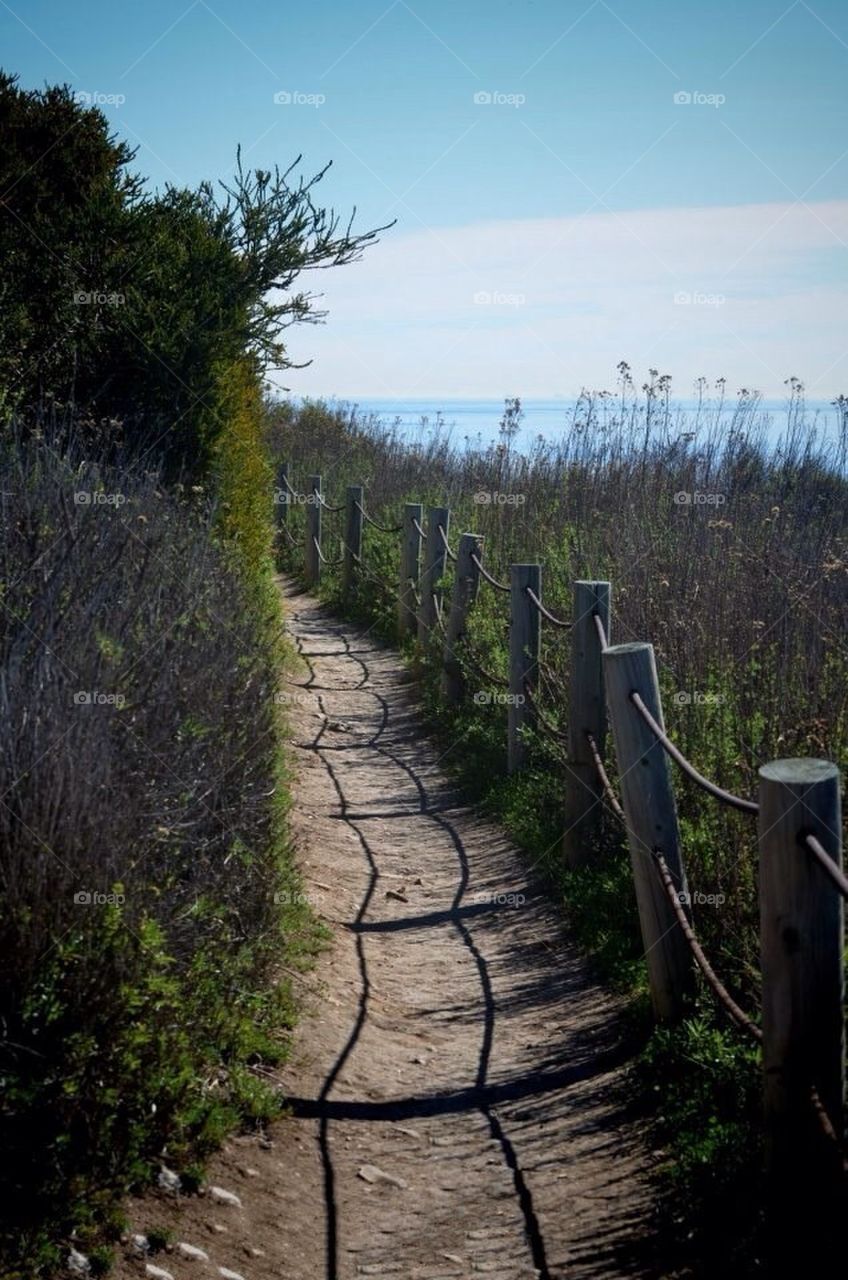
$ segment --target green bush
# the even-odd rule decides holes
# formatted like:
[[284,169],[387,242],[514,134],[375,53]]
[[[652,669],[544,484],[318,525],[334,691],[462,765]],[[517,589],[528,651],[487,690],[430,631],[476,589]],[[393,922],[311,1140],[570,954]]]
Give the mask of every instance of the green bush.
[[0,1020],[5,1031],[0,1053],[0,1254],[10,1276],[48,1275],[60,1242],[73,1230],[81,1247],[98,1243],[123,1192],[155,1175],[160,1151],[177,1170],[194,1164],[240,1120],[257,1123],[278,1109],[280,1101],[255,1069],[281,1060],[294,1014],[288,982],[280,980],[278,965],[297,966],[316,945],[316,933],[299,895],[286,841],[286,797],[280,714],[280,616],[268,575],[269,545],[250,569],[204,492],[167,493],[155,473],[92,467],[72,450],[61,456],[51,442],[10,438],[0,447],[0,477],[8,534],[0,554],[2,713],[9,727],[0,754]]
[[315,202],[315,190],[327,169],[308,179],[294,176],[296,163],[284,171],[245,171],[239,153],[234,180],[218,192],[206,181],[195,190],[172,188],[151,195],[130,168],[136,153],[111,135],[103,112],[80,103],[69,86],[25,91],[10,74],[0,72],[0,188],[4,193],[0,251],[4,266],[0,295],[0,403],[29,417],[45,407],[75,408],[76,425],[102,457],[121,448],[164,459],[171,475],[205,476],[229,427],[228,387],[247,359],[258,373],[289,365],[282,334],[292,324],[318,319],[313,296],[295,289],[301,271],[355,261],[379,232],[353,233],[351,224]]

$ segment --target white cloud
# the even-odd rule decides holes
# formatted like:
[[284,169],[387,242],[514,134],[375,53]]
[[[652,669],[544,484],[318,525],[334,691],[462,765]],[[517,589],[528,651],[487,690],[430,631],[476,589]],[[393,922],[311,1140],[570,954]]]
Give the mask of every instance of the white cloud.
[[802,378],[816,399],[848,390],[845,251],[848,246],[848,200],[807,205],[774,204],[589,214],[578,217],[483,223],[464,227],[409,231],[394,229],[356,265],[315,275],[314,288],[323,290],[330,314],[327,325],[290,332],[293,359],[315,358],[309,370],[290,372],[284,381],[298,394],[373,397],[546,397],[613,385],[617,361],[626,358],[640,377],[651,366],[672,374],[677,392],[687,395],[696,376],[727,376],[730,388],[745,385],[779,396],[790,373]]

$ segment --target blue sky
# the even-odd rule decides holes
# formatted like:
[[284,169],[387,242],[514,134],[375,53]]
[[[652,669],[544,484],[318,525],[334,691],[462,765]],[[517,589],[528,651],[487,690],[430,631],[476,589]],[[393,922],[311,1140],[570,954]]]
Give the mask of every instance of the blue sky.
[[105,95],[104,108],[116,130],[140,147],[136,165],[158,185],[228,176],[239,142],[249,164],[266,167],[303,153],[307,171],[334,160],[323,197],[345,211],[356,203],[363,226],[396,217],[399,224],[364,262],[319,278],[330,313],[328,324],[292,335],[292,356],[315,362],[285,379],[295,391],[343,395],[554,395],[612,382],[617,358],[670,371],[682,395],[700,373],[779,393],[785,376],[798,374],[818,397],[848,390],[845,254],[848,232],[848,8],[834,0],[703,4],[665,0],[581,0],[577,3],[431,0],[288,4],[266,0],[150,0],[116,5],[113,0],[0,0],[1,63],[30,86],[66,79],[78,92]]

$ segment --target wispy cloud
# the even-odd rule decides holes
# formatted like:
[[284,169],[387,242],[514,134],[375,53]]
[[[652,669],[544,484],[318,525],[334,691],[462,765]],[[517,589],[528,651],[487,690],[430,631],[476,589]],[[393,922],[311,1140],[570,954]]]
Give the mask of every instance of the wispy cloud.
[[683,395],[700,374],[780,395],[790,373],[802,377],[817,397],[848,389],[848,339],[843,322],[848,291],[842,245],[848,237],[848,201],[589,213],[567,218],[493,222],[429,231],[393,231],[361,263],[320,279],[330,317],[327,328],[306,330],[295,342],[316,359],[308,370],[288,377],[294,390],[308,394],[432,396],[570,395],[584,386],[610,386],[618,360],[625,358],[639,371],[651,364],[671,373]]

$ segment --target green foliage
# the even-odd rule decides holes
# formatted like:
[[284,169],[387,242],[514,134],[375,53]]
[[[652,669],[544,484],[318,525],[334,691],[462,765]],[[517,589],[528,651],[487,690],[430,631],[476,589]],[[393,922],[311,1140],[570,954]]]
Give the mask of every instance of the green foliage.
[[147,1239],[151,1253],[154,1254],[164,1251],[174,1241],[174,1234],[172,1230],[168,1228],[158,1228],[154,1227],[147,1230]]
[[0,221],[0,256],[4,266],[0,287],[0,385],[7,405],[37,401],[48,395],[71,396],[76,365],[85,368],[96,357],[102,341],[98,322],[118,310],[75,301],[78,291],[95,290],[102,295],[118,294],[131,246],[124,231],[125,209],[139,199],[140,183],[125,172],[134,154],[126,144],[111,138],[103,115],[83,108],[68,89],[52,87],[42,91],[21,91],[14,77],[0,71],[0,177],[4,214]]
[[[14,799],[0,808],[0,1021],[4,1034],[0,1055],[0,1247],[6,1276],[34,1280],[61,1263],[60,1241],[72,1237],[89,1255],[94,1275],[106,1270],[120,1196],[147,1183],[164,1148],[188,1188],[201,1182],[203,1159],[235,1124],[264,1124],[281,1106],[266,1069],[284,1059],[295,1010],[285,972],[306,964],[322,937],[300,896],[288,845],[284,727],[276,696],[285,653],[273,566],[272,476],[262,436],[261,379],[267,368],[289,364],[282,336],[289,324],[319,319],[312,296],[294,289],[302,270],[354,262],[378,233],[359,234],[314,199],[325,169],[310,179],[242,168],[219,195],[209,185],[151,193],[130,170],[135,154],[67,86],[30,91],[0,72],[0,257],[0,481],[9,535],[0,546],[4,715],[17,727],[0,750],[0,792]],[[118,690],[120,704],[78,707],[77,690]],[[75,893],[88,885],[112,897],[82,905]]]
[[720,1273],[741,1277],[762,1273],[755,1261],[761,1241],[763,1201],[761,1098],[761,1070],[758,1052],[735,1030],[714,1022],[715,1012],[707,1007],[701,1015],[674,1029],[656,1029],[641,1057],[638,1073],[643,1090],[655,1099],[655,1121],[660,1142],[668,1145],[669,1155],[663,1173],[669,1193],[663,1202],[666,1234],[686,1258],[698,1257],[697,1275],[707,1277]]
[[[280,1111],[280,1097],[267,1083],[267,1068],[284,1059],[295,1012],[289,981],[279,974],[306,964],[319,941],[293,869],[286,833],[287,778],[278,705],[280,610],[270,570],[270,523],[259,524],[239,475],[253,455],[236,447],[225,458],[229,499],[213,519],[201,494],[166,495],[154,475],[100,469],[100,483],[126,498],[121,512],[74,504],[69,497],[80,485],[79,459],[33,440],[0,446],[0,486],[6,491],[10,533],[0,549],[0,578],[5,606],[0,641],[10,719],[19,729],[5,736],[0,765],[3,791],[16,800],[0,808],[0,863],[5,889],[0,908],[0,1020],[2,1024],[0,1127],[0,1258],[27,1280],[49,1274],[70,1234],[89,1255],[113,1235],[114,1208],[128,1188],[141,1188],[157,1173],[159,1152],[197,1184],[199,1163],[236,1124],[258,1125]],[[76,706],[74,691],[79,688],[120,690],[124,707]],[[53,643],[41,647],[33,625],[49,611]],[[65,512],[67,546],[56,535],[56,510]],[[238,522],[256,520],[250,538],[240,539]],[[83,892],[89,888],[104,892],[99,905]],[[249,382],[241,387],[248,421]]]
[[220,502],[219,524],[224,537],[236,556],[244,578],[255,586],[269,581],[273,555],[273,478],[262,436],[262,403],[254,368],[246,358],[220,375],[219,399],[226,416],[228,430],[218,440],[214,457],[215,488]]
[[230,428],[229,381],[240,381],[240,367],[247,358],[258,372],[290,365],[281,336],[290,324],[319,321],[312,294],[292,291],[302,271],[355,262],[383,228],[355,235],[351,224],[315,202],[315,190],[327,168],[308,179],[293,177],[298,161],[283,172],[245,171],[239,154],[235,177],[218,195],[207,181],[194,190],[172,188],[150,195],[129,169],[136,153],[111,136],[104,113],[79,101],[69,86],[23,91],[12,76],[0,72],[0,190],[4,191],[0,244],[4,268],[0,292],[0,404],[26,412],[75,406],[78,425],[102,454],[120,447],[165,457],[172,474],[204,475],[214,460],[217,447]]

